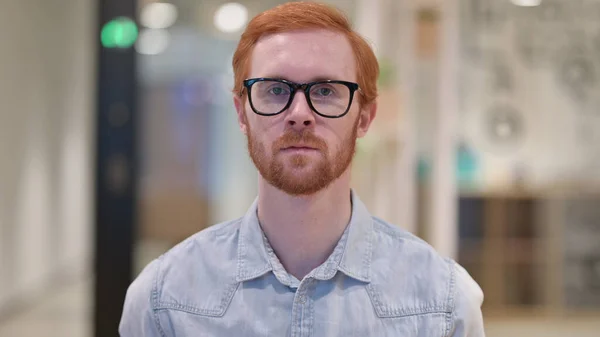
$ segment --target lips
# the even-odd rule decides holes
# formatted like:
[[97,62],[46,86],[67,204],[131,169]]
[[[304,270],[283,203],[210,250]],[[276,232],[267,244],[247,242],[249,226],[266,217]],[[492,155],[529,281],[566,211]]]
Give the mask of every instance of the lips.
[[292,146],[284,148],[284,150],[316,150],[315,148],[306,146]]
[[306,154],[318,152],[318,149],[312,147],[301,145],[296,145],[292,146],[284,147],[280,152],[287,153]]

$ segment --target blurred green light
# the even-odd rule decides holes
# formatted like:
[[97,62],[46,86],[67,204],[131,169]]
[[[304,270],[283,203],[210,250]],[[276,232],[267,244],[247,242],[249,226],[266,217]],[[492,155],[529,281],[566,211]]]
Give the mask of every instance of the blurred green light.
[[119,17],[107,22],[103,27],[101,31],[101,42],[104,47],[109,48],[129,48],[134,44],[138,36],[138,29],[133,20],[125,17]]

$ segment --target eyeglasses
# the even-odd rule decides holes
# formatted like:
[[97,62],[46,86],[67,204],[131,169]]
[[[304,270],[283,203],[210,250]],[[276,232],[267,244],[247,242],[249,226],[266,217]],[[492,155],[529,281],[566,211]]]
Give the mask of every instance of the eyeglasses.
[[247,91],[251,108],[257,114],[265,116],[271,116],[279,114],[289,108],[298,90],[302,90],[304,93],[309,106],[314,112],[323,117],[332,118],[340,118],[347,114],[351,105],[355,91],[359,90],[359,86],[357,83],[333,80],[319,81],[301,84],[281,79],[267,78],[254,78],[244,80],[243,84]]

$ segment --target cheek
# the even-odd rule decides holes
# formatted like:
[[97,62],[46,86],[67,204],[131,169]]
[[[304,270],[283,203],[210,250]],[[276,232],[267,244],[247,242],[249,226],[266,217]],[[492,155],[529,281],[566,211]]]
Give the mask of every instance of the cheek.
[[254,116],[248,116],[248,126],[251,133],[252,133],[253,139],[262,143],[269,145],[283,135],[283,128],[281,122],[278,121],[278,116],[267,117],[254,114]]
[[349,117],[348,118],[338,125],[335,126],[335,140],[338,146],[339,147],[346,146],[346,143],[353,137],[355,129],[357,128],[359,120],[358,119],[357,112],[353,114],[349,114],[343,118]]
[[250,133],[251,139],[250,139],[254,144],[259,145],[266,151],[270,153],[273,142],[276,140],[276,136],[271,134],[270,130],[264,128],[264,126],[251,122],[249,129]]

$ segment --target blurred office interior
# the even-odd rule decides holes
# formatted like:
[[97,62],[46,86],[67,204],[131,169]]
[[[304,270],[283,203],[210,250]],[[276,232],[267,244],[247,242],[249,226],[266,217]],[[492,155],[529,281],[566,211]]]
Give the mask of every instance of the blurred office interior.
[[[98,254],[129,248],[132,278],[150,261],[185,238],[209,225],[242,216],[256,195],[256,170],[247,156],[245,138],[239,130],[231,96],[233,78],[231,58],[246,20],[284,0],[166,0],[57,0],[0,0],[0,336],[98,336],[97,321],[98,286],[110,281],[110,275],[99,276]],[[374,45],[382,69],[378,115],[367,137],[360,140],[353,167],[353,185],[372,213],[419,235],[441,252],[461,262],[486,293],[483,309],[487,336],[600,336],[600,0],[326,0],[347,13],[357,29]],[[118,191],[127,181],[132,191],[130,224],[111,232],[103,230],[111,214],[99,214],[98,208],[105,195],[96,190]],[[110,143],[111,135],[136,141],[123,143],[129,150],[112,157],[101,149],[118,150],[121,143]],[[119,79],[124,71],[134,78],[129,89]],[[125,103],[103,104],[127,91]],[[101,206],[121,219],[127,211]],[[110,235],[111,246],[95,235]],[[123,238],[130,227],[134,229],[132,240]],[[120,255],[108,255],[101,261],[119,260]]]

